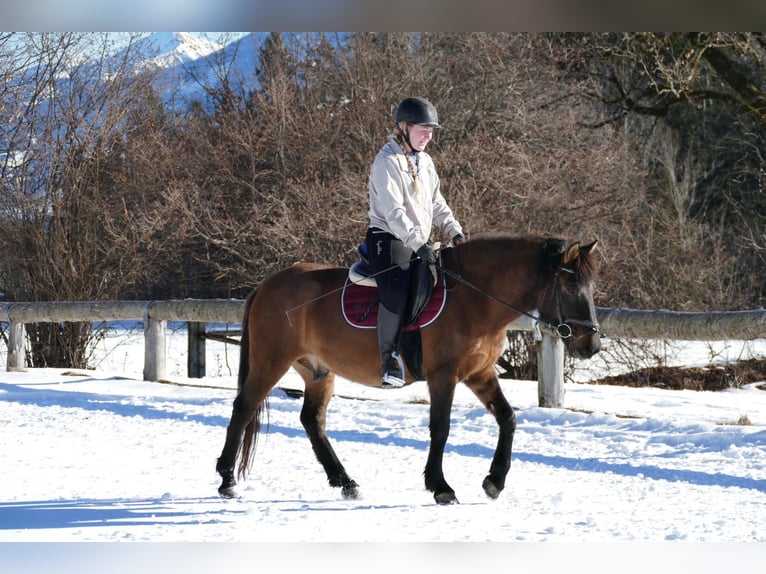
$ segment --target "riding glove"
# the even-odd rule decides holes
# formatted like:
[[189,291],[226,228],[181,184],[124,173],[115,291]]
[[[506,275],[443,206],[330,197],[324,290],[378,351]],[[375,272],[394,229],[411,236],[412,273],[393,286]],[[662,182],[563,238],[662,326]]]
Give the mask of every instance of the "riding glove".
[[463,234],[459,233],[452,238],[452,244],[456,246],[460,244],[465,242],[465,238]]
[[434,264],[437,262],[437,258],[436,254],[433,249],[429,244],[425,244],[416,251],[418,257],[424,262],[430,264]]

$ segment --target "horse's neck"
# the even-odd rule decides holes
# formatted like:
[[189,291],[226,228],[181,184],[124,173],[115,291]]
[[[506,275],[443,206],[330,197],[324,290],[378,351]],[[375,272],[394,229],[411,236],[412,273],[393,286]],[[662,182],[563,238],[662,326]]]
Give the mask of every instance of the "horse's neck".
[[[511,306],[530,312],[536,307],[545,284],[537,271],[537,259],[539,247],[522,241],[499,240],[478,243],[456,253],[460,274],[467,281],[485,293],[485,299],[487,294]],[[518,314],[509,306],[508,314]]]

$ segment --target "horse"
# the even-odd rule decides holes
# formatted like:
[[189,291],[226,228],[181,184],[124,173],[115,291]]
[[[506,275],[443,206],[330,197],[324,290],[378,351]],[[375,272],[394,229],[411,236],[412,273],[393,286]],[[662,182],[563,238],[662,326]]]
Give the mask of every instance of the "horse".
[[[504,488],[510,464],[516,423],[515,415],[498,382],[496,364],[506,341],[507,326],[522,315],[533,317],[541,329],[562,338],[567,352],[576,359],[588,359],[600,350],[600,333],[593,300],[594,281],[598,266],[594,251],[597,241],[586,245],[541,235],[516,236],[499,233],[485,233],[443,250],[438,265],[448,280],[448,294],[440,315],[420,331],[422,365],[430,400],[430,443],[424,471],[425,487],[439,504],[458,503],[456,494],[443,475],[442,459],[449,433],[451,408],[457,383],[463,382],[496,419],[499,435],[490,468],[481,486],[488,497],[495,500]],[[341,293],[349,268],[313,263],[300,262],[269,275],[245,300],[237,390],[223,448],[215,467],[222,480],[218,492],[221,497],[237,498],[237,478],[244,480],[250,470],[263,417],[268,411],[268,394],[292,366],[305,382],[300,420],[331,487],[340,488],[343,499],[359,499],[359,485],[348,474],[326,436],[326,409],[333,395],[335,375],[367,386],[380,386],[379,356],[375,329],[362,330],[346,322],[341,311]],[[405,367],[406,385],[416,380],[411,368]],[[240,458],[235,478],[236,457]]]

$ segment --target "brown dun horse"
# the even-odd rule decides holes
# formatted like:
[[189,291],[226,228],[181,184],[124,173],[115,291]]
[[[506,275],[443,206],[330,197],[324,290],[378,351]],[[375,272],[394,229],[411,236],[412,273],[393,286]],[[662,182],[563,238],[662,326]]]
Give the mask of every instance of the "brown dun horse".
[[[499,385],[495,365],[503,349],[507,325],[522,315],[536,312],[540,325],[563,338],[568,353],[575,358],[589,358],[600,350],[600,340],[593,299],[593,280],[598,266],[593,253],[596,242],[586,245],[538,236],[515,237],[498,234],[477,236],[453,249],[444,249],[443,266],[450,290],[443,311],[434,322],[420,330],[423,368],[430,396],[430,446],[424,471],[425,487],[441,505],[457,502],[456,494],[444,478],[442,460],[449,432],[451,410],[456,384],[463,382],[496,419],[499,431],[496,449],[482,488],[490,498],[497,498],[504,487],[510,464],[516,422],[514,413]],[[271,275],[246,299],[237,392],[225,441],[216,469],[223,479],[218,492],[225,497],[236,497],[235,462],[239,456],[238,476],[242,480],[250,469],[263,414],[268,407],[267,395],[292,366],[306,382],[300,420],[332,487],[340,487],[344,499],[359,498],[358,485],[347,473],[328,440],[325,427],[327,406],[333,395],[335,375],[369,386],[380,386],[379,359],[375,329],[357,329],[346,322],[341,311],[341,290],[349,269],[301,262]],[[408,384],[415,380],[408,368],[405,376]]]

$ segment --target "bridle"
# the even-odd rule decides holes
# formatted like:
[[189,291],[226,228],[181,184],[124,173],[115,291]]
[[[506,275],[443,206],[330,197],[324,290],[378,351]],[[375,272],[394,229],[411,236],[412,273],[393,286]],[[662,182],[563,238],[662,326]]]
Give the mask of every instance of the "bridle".
[[[577,271],[561,265],[554,273],[551,284],[546,289],[543,298],[543,302],[547,298],[549,293],[553,292],[555,299],[554,304],[558,323],[554,328],[554,333],[563,339],[565,339],[573,336],[572,324],[582,327],[586,332],[575,338],[575,343],[584,337],[589,336],[595,333],[600,333],[600,329],[599,324],[593,321],[567,317],[562,317],[562,298],[560,289],[557,289],[561,272],[573,274]],[[548,322],[548,326],[552,325]]]
[[546,287],[543,298],[543,302],[551,292],[555,297],[554,305],[556,312],[555,323],[521,309],[495,296],[470,282],[458,273],[452,272],[441,263],[440,267],[445,274],[460,283],[475,290],[488,298],[533,320],[537,328],[541,324],[548,332],[563,339],[573,337],[573,331],[571,325],[578,325],[590,331],[574,339],[578,341],[583,337],[600,332],[599,325],[593,321],[562,317],[562,306],[561,293],[558,287],[560,272],[575,274],[575,270],[562,266],[555,271],[550,285]]

